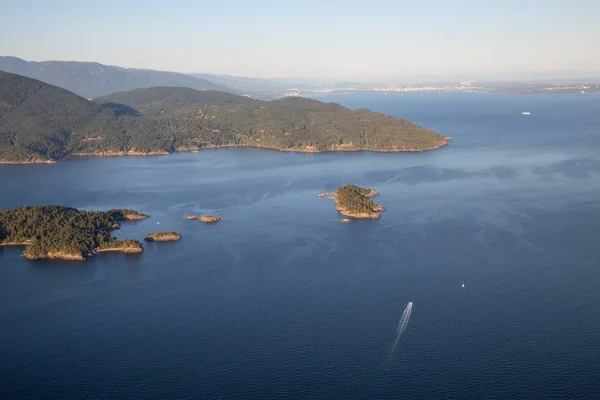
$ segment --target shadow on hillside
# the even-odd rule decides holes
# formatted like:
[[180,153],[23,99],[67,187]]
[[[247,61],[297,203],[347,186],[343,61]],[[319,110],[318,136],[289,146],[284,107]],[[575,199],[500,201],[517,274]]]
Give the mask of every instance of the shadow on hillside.
[[119,115],[132,115],[137,116],[141,115],[141,113],[135,109],[125,105],[111,102],[112,103],[106,103],[102,104],[103,107],[111,109],[117,113]]

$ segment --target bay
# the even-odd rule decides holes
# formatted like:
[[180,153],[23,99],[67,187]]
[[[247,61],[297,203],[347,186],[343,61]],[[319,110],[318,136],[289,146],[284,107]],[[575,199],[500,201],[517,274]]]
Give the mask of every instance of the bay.
[[[146,243],[143,255],[104,254],[80,262],[23,260],[17,248],[0,249],[0,396],[4,398],[322,398],[381,399],[466,398],[599,398],[600,282],[597,245],[600,231],[600,119],[598,95],[501,95],[470,93],[391,94],[359,93],[318,95],[320,99],[399,116],[453,138],[449,147],[422,153],[344,153],[300,154],[254,149],[220,149],[151,157],[74,158],[52,165],[0,166],[0,210],[26,205],[59,204],[85,209],[132,208],[151,215],[150,220],[125,224],[116,236],[141,240],[150,231],[176,230],[184,239],[175,243]],[[377,201],[386,208],[380,220],[341,224],[333,203],[316,196],[348,182],[379,190]],[[414,302],[411,318],[395,352],[390,356],[401,314],[409,301]],[[185,215],[216,214],[223,220],[214,226],[185,220]]]

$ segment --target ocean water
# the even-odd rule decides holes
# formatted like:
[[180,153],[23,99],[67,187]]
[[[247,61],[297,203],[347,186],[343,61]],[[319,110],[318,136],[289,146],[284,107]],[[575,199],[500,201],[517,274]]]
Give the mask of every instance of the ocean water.
[[[58,204],[86,209],[133,208],[151,215],[150,220],[125,224],[116,235],[140,240],[151,230],[176,230],[184,239],[173,243],[146,243],[143,255],[105,254],[80,262],[23,260],[18,249],[0,249],[0,399],[220,398],[229,399],[600,399],[600,95],[393,94],[320,95],[320,99],[403,117],[453,138],[449,147],[422,153],[368,153],[295,154],[255,149],[224,149],[150,157],[76,158],[52,165],[0,167],[0,209],[29,205]],[[333,203],[316,195],[349,182],[379,190],[376,200],[386,208],[380,220],[341,224]],[[184,219],[186,214],[218,214],[223,220],[214,226]],[[407,324],[397,331],[408,302],[414,302]]]

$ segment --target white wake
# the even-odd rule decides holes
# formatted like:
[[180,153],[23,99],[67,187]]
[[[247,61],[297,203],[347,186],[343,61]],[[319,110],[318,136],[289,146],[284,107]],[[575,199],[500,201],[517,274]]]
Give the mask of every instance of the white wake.
[[392,349],[390,353],[390,361],[399,343],[400,339],[402,335],[405,331],[409,322],[412,311],[413,302],[409,302],[402,315],[399,322],[397,329],[397,336],[393,345]]

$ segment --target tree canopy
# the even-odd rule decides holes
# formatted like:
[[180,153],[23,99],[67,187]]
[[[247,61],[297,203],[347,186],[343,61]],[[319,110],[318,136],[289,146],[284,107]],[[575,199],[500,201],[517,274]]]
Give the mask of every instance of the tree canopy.
[[384,208],[369,198],[377,194],[373,189],[364,188],[351,184],[347,184],[337,189],[334,193],[338,207],[350,213],[357,214],[365,213],[368,214],[375,212],[382,211]]
[[118,222],[124,219],[122,210],[112,210],[108,212],[94,211],[81,211],[74,208],[59,206],[38,206],[34,207],[24,207],[0,212],[0,244],[22,244],[27,245],[25,255],[35,258],[45,258],[51,253],[62,253],[74,256],[84,257],[97,249],[132,247],[141,248],[141,244],[134,240],[119,240],[110,234],[111,229],[119,228]]

